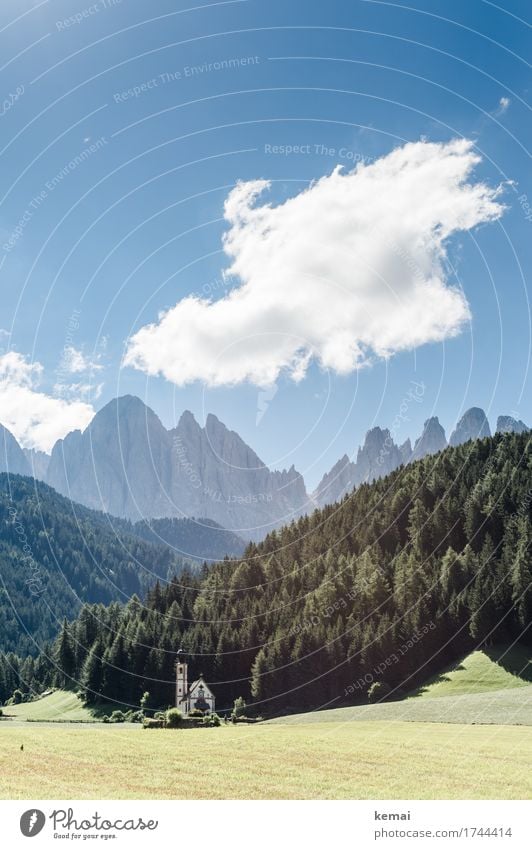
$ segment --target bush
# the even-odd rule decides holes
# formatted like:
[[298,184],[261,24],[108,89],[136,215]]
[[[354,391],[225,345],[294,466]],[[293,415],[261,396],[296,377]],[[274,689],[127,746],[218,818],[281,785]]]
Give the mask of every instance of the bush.
[[171,708],[166,713],[166,726],[170,728],[177,728],[183,724],[183,715],[181,711],[176,708]]
[[11,703],[17,705],[15,704],[20,704],[23,700],[23,696],[22,692],[18,689],[16,689],[13,693],[11,700]]
[[220,718],[217,714],[208,715],[204,716],[202,724],[209,727],[218,727],[222,724]]
[[145,729],[164,728],[164,721],[160,719],[145,718],[143,721],[143,728]]
[[379,702],[385,700],[387,696],[391,693],[391,688],[386,682],[382,681],[376,681],[369,688],[367,693],[369,702],[374,703]]
[[243,697],[237,697],[234,701],[232,716],[237,719],[245,716],[246,703]]
[[154,713],[154,717],[153,718],[157,720],[161,720],[164,721],[165,719],[165,712],[159,711],[158,711]]
[[110,719],[108,715],[104,715],[102,721],[105,723],[109,723],[110,721]]
[[113,711],[110,717],[110,722],[115,723],[122,723],[126,721],[126,715],[120,710],[116,710],[114,711]]
[[194,718],[196,717],[201,718],[205,715],[204,712],[199,709],[195,708],[189,712],[188,716]]

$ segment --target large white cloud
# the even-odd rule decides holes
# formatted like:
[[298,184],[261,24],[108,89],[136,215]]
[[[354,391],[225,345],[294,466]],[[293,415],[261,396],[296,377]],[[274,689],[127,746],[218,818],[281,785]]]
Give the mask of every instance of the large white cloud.
[[158,321],[141,328],[129,341],[124,362],[151,375],[161,375],[179,386],[198,379],[212,386],[250,381],[261,386],[271,385],[283,370],[300,380],[311,359],[343,375],[380,357],[456,335],[470,315],[465,295],[449,282],[446,261],[446,240],[453,234],[499,218],[505,208],[497,199],[501,190],[471,179],[471,172],[480,160],[469,140],[454,140],[445,144],[420,142],[407,144],[369,165],[362,164],[347,174],[340,167],[281,205],[258,204],[258,199],[271,184],[262,180],[238,184],[225,201],[225,217],[229,225],[223,246],[232,263],[227,273],[235,278],[236,286],[224,297],[216,301],[189,296],[158,316]]
[[57,439],[63,437],[72,430],[85,428],[94,416],[94,410],[91,405],[79,400],[70,401],[48,395],[38,389],[44,369],[40,363],[30,362],[20,353],[10,351],[0,357],[0,422],[9,429],[24,447],[33,448],[49,452]]

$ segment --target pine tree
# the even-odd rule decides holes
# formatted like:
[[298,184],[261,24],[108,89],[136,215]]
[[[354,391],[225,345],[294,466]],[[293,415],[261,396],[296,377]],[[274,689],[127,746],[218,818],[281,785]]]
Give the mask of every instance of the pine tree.
[[72,689],[77,684],[74,678],[76,670],[76,658],[68,623],[65,617],[63,621],[61,630],[56,647],[55,659],[57,664],[56,679],[57,686],[66,689]]
[[89,704],[93,704],[101,700],[103,687],[104,675],[102,655],[103,655],[103,646],[101,641],[97,640],[93,645],[85,661],[81,675],[81,684],[84,691],[85,701]]

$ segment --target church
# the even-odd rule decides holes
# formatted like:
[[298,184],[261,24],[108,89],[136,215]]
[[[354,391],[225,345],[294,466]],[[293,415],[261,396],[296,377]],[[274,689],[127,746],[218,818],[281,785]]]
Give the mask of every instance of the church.
[[188,664],[186,655],[182,648],[178,650],[176,662],[176,707],[181,710],[185,717],[193,710],[200,710],[207,714],[215,713],[215,699],[214,695],[201,675],[188,686]]

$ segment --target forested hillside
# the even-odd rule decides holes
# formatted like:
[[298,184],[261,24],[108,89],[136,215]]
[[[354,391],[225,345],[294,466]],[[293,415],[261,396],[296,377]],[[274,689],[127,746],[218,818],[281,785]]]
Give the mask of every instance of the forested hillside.
[[201,518],[163,518],[141,521],[131,524],[131,531],[145,540],[158,544],[164,543],[171,547],[176,553],[188,558],[200,560],[222,560],[225,556],[234,557],[241,557],[244,553],[246,545],[243,539],[231,531],[227,530],[212,520]]
[[153,545],[128,532],[126,524],[71,502],[43,483],[24,477],[0,474],[0,646],[4,652],[14,651],[21,655],[36,654],[44,641],[56,636],[63,616],[74,618],[84,601],[107,604],[114,600],[126,601],[134,592],[142,596],[158,577],[166,579],[182,571],[183,563],[166,545]]
[[499,434],[492,438],[467,443],[427,457],[372,484],[360,486],[351,496],[268,536],[261,544],[248,547],[244,560],[217,563],[196,580],[190,576],[163,589],[156,584],[144,606],[135,598],[126,605],[85,607],[80,618],[64,628],[52,655],[68,674],[57,672],[40,659],[40,684],[83,683],[89,698],[107,697],[136,704],[146,689],[156,704],[172,703],[173,656],[181,641],[190,653],[193,673],[202,672],[213,685],[220,708],[237,695],[255,698],[264,714],[365,700],[368,683],[382,680],[392,688],[408,689],[479,644],[516,641],[529,642],[532,613],[531,555],[532,443],[529,435]]

